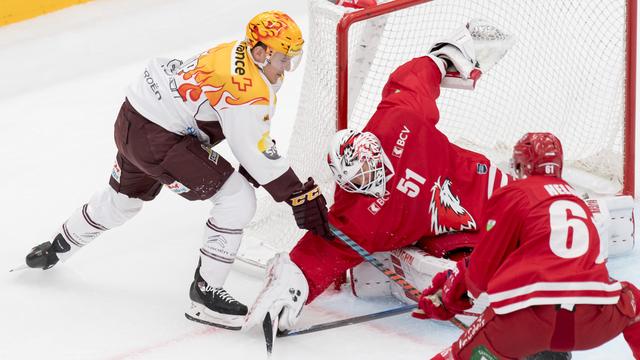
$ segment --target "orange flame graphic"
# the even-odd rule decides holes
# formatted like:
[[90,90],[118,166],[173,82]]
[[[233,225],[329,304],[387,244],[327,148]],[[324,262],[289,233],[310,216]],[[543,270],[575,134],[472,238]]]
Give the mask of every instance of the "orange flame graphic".
[[[269,105],[269,99],[262,94],[258,87],[252,86],[251,79],[239,77],[239,81],[233,76],[228,76],[216,69],[215,63],[212,59],[216,49],[212,49],[198,59],[195,68],[186,72],[177,74],[182,75],[183,79],[190,82],[183,83],[178,88],[178,92],[183,101],[190,100],[194,102],[198,101],[204,93],[212,107],[216,107],[224,97],[224,103],[233,106],[249,104]],[[217,64],[219,68],[226,68]]]

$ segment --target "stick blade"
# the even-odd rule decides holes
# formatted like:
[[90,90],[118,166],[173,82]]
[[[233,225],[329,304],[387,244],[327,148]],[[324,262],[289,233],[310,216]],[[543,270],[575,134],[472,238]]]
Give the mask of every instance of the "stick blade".
[[278,325],[277,321],[277,317],[272,320],[269,312],[267,312],[262,325],[265,339],[266,343],[267,357],[271,358],[273,347],[274,340],[277,333],[277,329]]

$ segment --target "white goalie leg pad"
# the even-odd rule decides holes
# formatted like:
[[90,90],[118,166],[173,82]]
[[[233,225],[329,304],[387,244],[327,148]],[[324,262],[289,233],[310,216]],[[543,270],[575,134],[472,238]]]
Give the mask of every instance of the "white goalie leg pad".
[[[406,278],[408,282],[421,291],[431,285],[433,277],[438,273],[448,269],[452,270],[456,269],[456,262],[451,260],[436,257],[429,255],[422,250],[416,247],[406,247],[391,251],[391,260],[395,271]],[[482,313],[489,304],[488,298],[486,294],[482,294],[479,298],[474,300],[474,306],[468,311],[476,313]],[[395,286],[392,290],[392,295],[401,301],[410,304],[415,303],[399,286]]]
[[[438,273],[448,269],[455,269],[457,264],[453,261],[429,255],[421,249],[412,246],[393,250],[391,253],[391,258],[393,265],[393,270],[407,279],[407,281],[419,290],[423,290],[431,285],[433,277]],[[410,304],[414,302],[399,286],[395,286],[392,290],[392,295],[405,303]]]
[[632,196],[611,196],[613,197],[590,198],[585,200],[592,212],[596,223],[601,240],[601,260],[607,259],[607,256],[613,256],[627,254],[634,248],[635,240],[635,230],[633,210],[634,210],[634,202]]
[[278,253],[269,262],[263,287],[247,315],[243,329],[247,330],[257,325],[261,324],[267,313],[270,313],[272,319],[279,315],[279,321],[278,326],[281,331],[292,329],[300,316],[301,312],[309,294],[309,290],[307,281],[299,267],[291,261],[288,253]]
[[70,250],[63,253],[58,253],[59,259],[64,262],[70,258],[75,252],[95,239],[105,231],[121,225],[136,215],[141,209],[144,203],[141,199],[131,198],[123,194],[118,193],[110,187],[104,189],[95,193],[87,204],[76,210],[67,220],[62,226],[60,232],[70,246]]
[[[430,57],[436,57],[447,60],[451,66],[447,69],[441,85],[442,87],[471,89],[475,88],[475,84],[482,74],[486,72],[498,62],[515,43],[514,38],[487,21],[479,19],[473,19],[467,24],[457,29],[445,39],[434,44],[428,52]],[[436,61],[437,66],[442,69],[441,65]]]
[[[365,298],[371,298],[388,296],[392,295],[391,291],[393,286],[397,286],[386,276],[378,269],[366,261],[350,269],[350,279],[353,293],[356,297]],[[378,252],[371,255],[382,263],[385,267],[392,268],[390,256],[390,252]]]
[[[446,269],[455,269],[455,262],[448,260],[431,256],[416,247],[407,247],[387,252],[382,252],[371,254],[386,267],[394,271],[405,278],[408,282],[420,290],[429,286],[434,275]],[[355,296],[363,298],[383,297],[391,295],[408,304],[414,303],[401,287],[393,282],[378,269],[366,261],[351,269],[352,290]]]

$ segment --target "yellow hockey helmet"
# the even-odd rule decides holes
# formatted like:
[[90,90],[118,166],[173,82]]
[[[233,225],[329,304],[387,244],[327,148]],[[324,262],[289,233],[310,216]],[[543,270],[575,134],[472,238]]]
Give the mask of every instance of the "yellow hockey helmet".
[[246,30],[246,39],[250,48],[253,48],[259,41],[274,51],[279,52],[293,59],[292,63],[297,63],[302,55],[303,40],[302,33],[300,29],[293,19],[283,12],[273,10],[261,13],[252,18],[248,24]]

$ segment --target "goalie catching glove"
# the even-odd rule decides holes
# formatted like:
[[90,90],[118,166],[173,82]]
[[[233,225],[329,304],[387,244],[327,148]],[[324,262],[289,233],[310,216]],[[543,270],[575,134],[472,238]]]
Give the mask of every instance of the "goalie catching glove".
[[421,319],[429,319],[448,320],[460,313],[473,307],[473,301],[467,294],[467,289],[465,283],[465,274],[468,264],[468,257],[456,263],[456,270],[448,269],[437,274],[433,278],[431,286],[424,290],[419,299],[418,305],[418,309],[412,313],[412,316]]
[[328,239],[332,237],[331,232],[328,226],[328,213],[326,201],[320,190],[319,186],[315,184],[313,179],[309,177],[307,182],[304,184],[302,189],[293,193],[287,202],[292,208],[294,217],[299,228],[308,230],[318,235]]
[[278,323],[279,330],[283,331],[292,329],[299,317],[303,307],[308,297],[309,290],[307,281],[299,267],[291,261],[287,253],[278,253],[269,261],[264,286],[248,313],[244,323],[243,330],[247,330],[262,323],[267,313],[269,313],[272,319],[279,318]]
[[[442,82],[442,87],[473,89],[481,74],[486,72],[498,62],[514,44],[513,36],[507,34],[494,25],[484,20],[474,19],[467,24],[458,29],[447,38],[432,45],[428,52],[430,57],[444,60],[446,69],[441,67],[444,78]],[[441,66],[441,62],[435,62]]]

